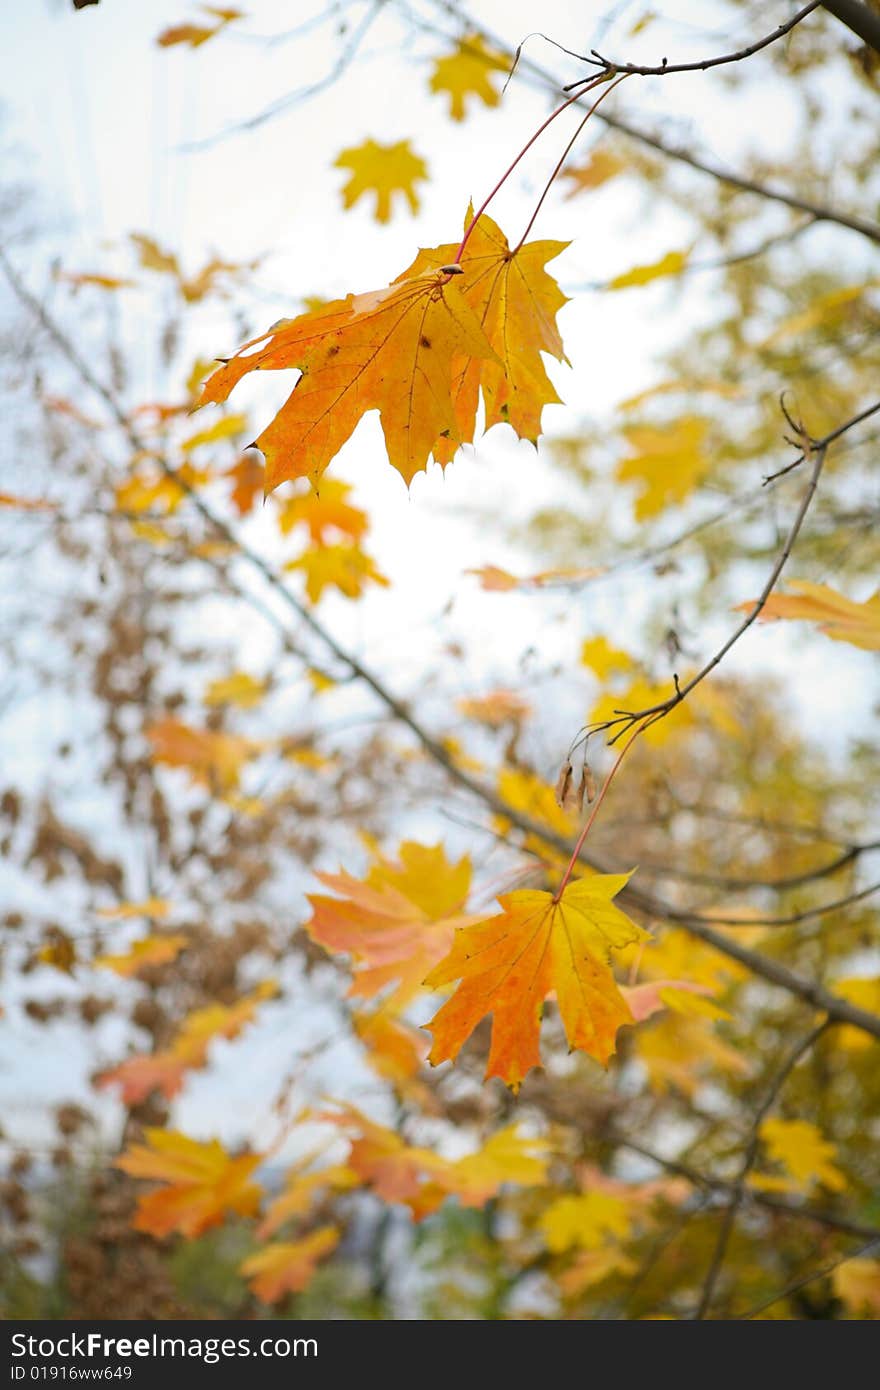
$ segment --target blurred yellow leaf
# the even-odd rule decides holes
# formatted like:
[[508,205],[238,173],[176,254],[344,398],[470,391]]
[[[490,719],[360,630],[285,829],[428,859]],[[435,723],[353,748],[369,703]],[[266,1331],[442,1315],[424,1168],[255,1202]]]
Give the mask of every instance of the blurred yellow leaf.
[[620,482],[635,482],[639,494],[634,508],[636,519],[640,521],[653,517],[669,506],[684,501],[702,481],[710,466],[710,460],[706,451],[707,421],[697,416],[685,416],[664,426],[625,426],[622,433],[633,453],[618,464],[615,475]]
[[334,167],[350,170],[350,177],[342,189],[343,207],[350,208],[365,194],[371,193],[375,195],[373,215],[380,224],[390,221],[393,195],[399,193],[405,197],[413,214],[420,208],[420,200],[416,191],[416,184],[429,178],[425,161],[414,152],[408,140],[385,146],[367,138],[361,145],[343,150],[335,160]]
[[668,253],[656,262],[634,268],[613,278],[605,287],[610,290],[617,290],[645,285],[661,278],[678,274],[685,268],[690,254],[689,250]]
[[256,679],[245,671],[236,671],[229,676],[212,681],[207,688],[203,698],[206,705],[213,706],[225,704],[232,704],[245,709],[254,707],[263,700],[267,692],[267,683]]
[[509,70],[509,60],[489,49],[478,34],[470,34],[462,40],[453,53],[436,60],[430,82],[430,91],[446,94],[449,100],[448,114],[454,121],[462,121],[465,117],[468,97],[479,100],[489,107],[498,106],[500,94],[492,80],[494,75]]

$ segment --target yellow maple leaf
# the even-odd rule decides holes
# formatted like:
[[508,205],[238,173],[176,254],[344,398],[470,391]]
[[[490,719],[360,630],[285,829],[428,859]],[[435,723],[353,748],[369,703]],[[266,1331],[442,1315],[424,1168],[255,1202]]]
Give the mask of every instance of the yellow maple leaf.
[[625,425],[622,433],[633,453],[620,461],[615,472],[619,481],[636,483],[639,494],[634,508],[636,519],[640,521],[653,517],[669,506],[684,501],[704,478],[711,464],[706,451],[707,421],[697,416],[685,416],[664,426]]
[[[799,1187],[810,1187],[815,1184],[821,1184],[833,1191],[842,1191],[846,1185],[845,1175],[832,1162],[837,1153],[834,1144],[824,1138],[814,1124],[800,1120],[787,1120],[771,1117],[762,1122],[760,1136],[771,1159],[784,1167]],[[752,1177],[757,1185],[762,1185],[761,1176],[757,1174]]]
[[169,934],[164,936],[150,936],[134,943],[128,952],[123,954],[101,956],[94,959],[92,963],[94,967],[112,969],[116,974],[126,977],[136,976],[142,968],[165,964],[175,959],[188,944],[186,936]]
[[618,1028],[634,1020],[608,966],[610,952],[650,937],[611,902],[631,876],[592,874],[568,884],[558,900],[545,891],[521,890],[499,897],[502,913],[456,931],[451,952],[426,976],[425,987],[438,988],[460,981],[457,990],[427,1025],[435,1039],[429,1058],[433,1064],[454,1059],[478,1023],[490,1013],[494,1021],[486,1077],[499,1076],[516,1090],[530,1068],[540,1064],[539,1039],[541,1014],[547,997],[553,990],[570,1047],[581,1049],[604,1064],[613,1052]]
[[634,268],[613,278],[605,287],[610,290],[617,290],[645,285],[661,278],[678,274],[686,267],[690,252],[686,251],[669,252],[655,262]]
[[[836,981],[833,987],[834,993],[858,1007],[876,1014],[880,1014],[880,977],[853,977]],[[853,1051],[861,1051],[873,1046],[873,1039],[862,1030],[852,1026],[846,1025],[836,1029],[833,1036],[837,1044]]]
[[263,700],[267,692],[267,683],[256,679],[245,671],[237,671],[226,677],[216,679],[208,685],[203,698],[206,705],[213,706],[225,704],[232,704],[245,709],[254,707]]
[[252,1292],[265,1303],[275,1303],[286,1294],[302,1291],[310,1281],[318,1263],[329,1255],[338,1244],[340,1236],[338,1228],[325,1224],[298,1241],[275,1243],[247,1258],[240,1266],[240,1272],[248,1279]]
[[163,918],[168,915],[171,905],[167,900],[155,897],[135,902],[121,902],[112,907],[99,909],[96,915],[103,918],[113,918],[128,919],[142,916],[154,918]]
[[580,659],[582,664],[592,670],[599,680],[604,682],[611,673],[630,670],[634,664],[633,658],[624,650],[615,646],[602,635],[585,640],[582,646]]
[[240,414],[229,414],[216,422],[213,426],[197,432],[190,436],[181,443],[180,448],[186,454],[199,447],[233,437],[239,434],[247,428],[247,416]]
[[387,588],[390,581],[380,572],[371,556],[356,544],[340,544],[312,547],[284,566],[286,572],[302,571],[306,579],[306,592],[312,604],[319,601],[325,589],[332,586],[349,599],[357,599],[363,594],[366,584],[371,582]]
[[165,1186],[139,1198],[133,1227],[161,1238],[175,1231],[192,1238],[221,1223],[229,1211],[245,1217],[253,1215],[260,1203],[263,1189],[251,1180],[254,1170],[264,1161],[259,1154],[231,1158],[217,1139],[206,1143],[191,1139],[179,1132],[154,1127],[144,1130],[146,1144],[132,1144],[114,1165],[134,1177],[159,1181]]
[[604,1245],[608,1239],[624,1240],[629,1234],[631,1223],[629,1203],[619,1195],[597,1190],[575,1195],[564,1195],[556,1199],[544,1212],[540,1224],[548,1249],[557,1254],[572,1247],[595,1249]]
[[472,878],[469,858],[450,864],[441,845],[426,846],[406,841],[399,846],[397,863],[380,858],[362,882],[346,873],[316,875],[338,897],[308,895],[314,914],[303,927],[313,939],[330,951],[350,954],[357,970],[350,994],[372,998],[393,982],[397,983],[385,1007],[400,1009],[419,989],[425,974],[447,951],[456,927],[479,920],[479,914],[466,914],[463,910]]
[[492,79],[494,74],[508,71],[509,61],[491,50],[477,33],[464,37],[453,52],[435,61],[429,85],[432,92],[446,94],[449,100],[449,116],[456,121],[464,121],[468,97],[479,100],[489,107],[497,107],[501,96]]
[[312,488],[278,500],[278,525],[282,535],[288,535],[298,524],[307,527],[313,544],[328,544],[328,535],[339,533],[357,542],[369,527],[366,513],[349,502],[348,497],[352,490],[350,485],[340,480],[324,477],[318,489]]
[[[828,586],[805,581],[791,580],[785,585],[791,592],[770,594],[759,615],[759,621],[772,621],[780,619],[812,621],[818,625],[821,632],[836,641],[842,641],[866,650],[880,650],[880,590],[862,603],[851,600]],[[749,612],[754,605],[754,599],[738,606],[736,611]]]
[[413,214],[420,208],[420,200],[416,191],[416,184],[429,178],[425,161],[414,152],[408,140],[386,145],[367,139],[363,144],[343,150],[334,162],[334,167],[350,170],[350,177],[342,189],[343,207],[350,208],[367,193],[375,194],[373,214],[378,223],[386,223],[391,219],[392,196],[398,192],[405,197]]
[[851,1312],[875,1319],[880,1318],[880,1261],[865,1257],[848,1259],[842,1262],[832,1273],[832,1282],[835,1294]]

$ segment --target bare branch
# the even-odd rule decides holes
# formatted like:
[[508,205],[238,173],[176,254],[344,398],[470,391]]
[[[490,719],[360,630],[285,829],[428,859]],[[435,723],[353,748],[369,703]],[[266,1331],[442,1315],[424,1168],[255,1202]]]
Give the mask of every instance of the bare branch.
[[868,47],[880,54],[880,15],[859,0],[825,0],[824,8],[832,14],[842,23],[863,40]]
[[[665,58],[659,66],[646,66],[610,61],[592,49],[592,58],[579,55],[583,61],[611,73],[619,73],[646,76],[666,76],[671,74],[704,71],[712,68],[742,61],[778,41],[790,32],[821,4],[821,0],[812,0],[786,23],[779,26],[770,34],[734,52],[699,61],[669,65]],[[566,85],[563,91],[573,90],[586,79]]]

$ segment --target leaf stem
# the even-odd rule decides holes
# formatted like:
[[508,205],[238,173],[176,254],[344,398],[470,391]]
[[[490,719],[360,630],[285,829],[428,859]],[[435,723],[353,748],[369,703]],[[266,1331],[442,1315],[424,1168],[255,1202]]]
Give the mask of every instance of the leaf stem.
[[522,236],[511,254],[514,255],[519,251],[529,234],[552,185],[558,176],[574,145],[578,139],[586,123],[606,97],[631,73],[624,73],[611,82],[588,110],[576,129],[551,174],[540,197]]
[[606,778],[588,819],[578,837],[562,880],[553,898],[554,904],[559,902],[572,874],[587,836],[594,823],[610,785],[631,746],[639,736],[659,716],[652,716],[634,730],[620,752]]
[[591,80],[588,86],[571,97],[554,110],[533,134],[511,163],[475,213],[467,227],[452,264],[460,264],[465,247],[480,217],[527,152],[553,121],[570,106],[595,86],[603,84],[609,80],[605,73]]

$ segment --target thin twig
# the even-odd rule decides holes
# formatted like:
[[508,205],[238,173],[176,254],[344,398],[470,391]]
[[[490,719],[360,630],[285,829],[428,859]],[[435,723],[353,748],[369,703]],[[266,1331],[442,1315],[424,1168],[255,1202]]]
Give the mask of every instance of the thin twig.
[[[699,61],[675,64],[670,64],[665,60],[658,66],[645,66],[608,60],[594,50],[591,50],[592,57],[581,56],[581,60],[610,73],[623,73],[629,75],[656,76],[703,71],[720,66],[740,62],[778,41],[790,32],[821,4],[821,0],[812,0],[786,23],[779,26],[770,34],[734,52]],[[572,90],[584,80],[569,84],[563,90]]]
[[745,1193],[747,1178],[757,1158],[761,1140],[760,1129],[762,1122],[774,1104],[786,1081],[796,1065],[832,1024],[827,1017],[803,1037],[789,1055],[773,1080],[765,1097],[754,1116],[749,1139],[740,1170],[723,1217],[717,1241],[694,1316],[696,1320],[703,1320],[709,1311],[717,1282],[722,1268],[738,1211]]
[[851,1260],[867,1254],[880,1243],[880,1238],[874,1238],[862,1244],[853,1250],[790,1283],[772,1297],[752,1307],[744,1313],[736,1315],[736,1320],[750,1320],[778,1302],[814,1282],[831,1274],[837,1269]]

